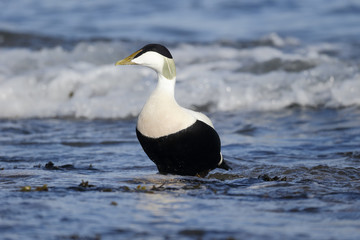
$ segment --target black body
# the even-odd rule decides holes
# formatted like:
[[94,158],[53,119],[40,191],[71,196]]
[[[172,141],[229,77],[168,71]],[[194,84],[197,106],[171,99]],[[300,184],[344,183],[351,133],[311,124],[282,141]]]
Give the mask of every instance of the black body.
[[[136,129],[137,137],[146,154],[157,166],[160,173],[164,174],[171,173],[169,174],[188,175],[193,176],[197,175],[202,176],[206,176],[210,170],[217,168],[221,158],[220,151],[221,145],[219,136],[213,128],[201,121],[197,120],[194,124],[187,128],[176,133],[158,138],[152,138],[145,136]],[[227,165],[223,162],[221,167],[226,169]]]

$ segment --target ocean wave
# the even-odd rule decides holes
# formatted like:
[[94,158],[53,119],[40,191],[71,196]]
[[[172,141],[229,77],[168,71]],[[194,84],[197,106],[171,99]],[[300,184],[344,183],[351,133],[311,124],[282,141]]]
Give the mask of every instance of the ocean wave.
[[[169,47],[177,64],[177,79],[176,98],[181,105],[195,109],[200,109],[212,112],[246,110],[266,111],[277,110],[296,105],[307,107],[321,107],[334,108],[360,105],[360,76],[359,65],[354,61],[341,57],[346,51],[343,45],[325,43],[313,45],[303,45],[298,40],[290,38],[282,38],[277,35],[269,35],[247,45],[216,42],[209,44],[180,44]],[[134,43],[119,41],[98,41],[94,42],[79,42],[70,49],[60,46],[37,49],[17,48],[0,48],[0,118],[66,117],[85,118],[124,118],[136,116],[139,112],[156,83],[156,75],[152,70],[138,66],[115,67],[113,63],[143,46]]]

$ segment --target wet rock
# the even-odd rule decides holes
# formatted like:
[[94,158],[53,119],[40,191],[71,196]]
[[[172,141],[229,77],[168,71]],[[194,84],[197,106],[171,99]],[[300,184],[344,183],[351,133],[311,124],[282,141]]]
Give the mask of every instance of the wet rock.
[[264,175],[260,175],[259,174],[258,179],[260,179],[264,181],[287,181],[287,178],[285,177],[277,177],[279,176],[270,177],[269,175],[265,174]]
[[51,161],[50,161],[46,164],[45,165],[45,169],[50,170],[69,170],[74,169],[74,166],[71,164],[67,164],[59,166],[55,166],[53,162]]

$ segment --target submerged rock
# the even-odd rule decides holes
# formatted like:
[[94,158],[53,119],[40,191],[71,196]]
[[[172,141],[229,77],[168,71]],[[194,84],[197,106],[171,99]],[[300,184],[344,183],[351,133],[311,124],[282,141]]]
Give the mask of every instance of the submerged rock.
[[258,179],[260,179],[264,181],[287,181],[286,175],[285,177],[277,177],[279,176],[270,177],[269,175],[265,174],[264,175],[260,175],[259,174]]

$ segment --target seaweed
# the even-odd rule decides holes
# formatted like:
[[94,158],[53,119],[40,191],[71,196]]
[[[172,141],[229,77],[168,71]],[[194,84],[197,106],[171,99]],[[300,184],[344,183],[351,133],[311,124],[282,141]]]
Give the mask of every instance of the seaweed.
[[36,186],[35,191],[48,191],[48,187],[47,184],[42,185],[44,186],[37,187]]
[[77,186],[86,188],[97,187],[94,185],[88,183],[90,182],[86,181],[86,183],[83,179],[82,182]]
[[[33,191],[48,191],[48,187],[47,184],[45,184],[42,186],[35,187],[35,190]],[[32,191],[32,187],[30,186],[23,186],[25,187],[21,187],[20,191],[24,192],[28,192]]]
[[[78,168],[74,168],[76,167],[72,164],[68,164],[60,165],[59,166],[55,165],[52,161],[50,161],[46,163],[44,167],[45,170],[87,170],[98,171],[98,169],[94,168],[92,164],[88,164],[90,165],[88,167]],[[33,166],[35,168],[40,168],[43,166],[40,164],[38,164]]]
[[139,186],[136,187],[136,190],[140,191],[138,190],[145,191],[146,190],[146,186],[137,185]]
[[97,186],[91,184],[90,185],[88,181],[86,181],[82,180],[80,184],[78,186],[74,186],[67,188],[69,189],[77,191],[87,191],[88,189],[91,190],[99,190],[98,188],[94,188]]
[[31,191],[31,186],[25,186],[20,188],[22,189],[19,191],[25,192],[27,192]]
[[110,188],[104,188],[100,190],[103,192],[110,192],[114,191]]

